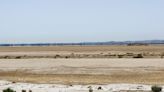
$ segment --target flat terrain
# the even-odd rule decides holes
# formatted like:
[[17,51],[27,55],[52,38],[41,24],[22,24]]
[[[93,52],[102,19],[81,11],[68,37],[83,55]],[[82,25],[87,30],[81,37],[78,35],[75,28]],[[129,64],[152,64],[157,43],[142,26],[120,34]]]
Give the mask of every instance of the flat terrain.
[[[29,92],[29,89],[33,91],[31,92],[89,92],[89,87],[93,87],[91,88],[95,91],[92,92],[110,92],[108,91],[113,92],[151,92],[151,85],[135,84],[115,84],[99,85],[90,85],[92,84],[86,85],[69,85],[53,84],[43,84],[27,83],[23,83],[19,82],[15,83],[7,81],[0,81],[0,92],[3,92],[4,89],[11,88],[15,90],[17,92],[22,92],[22,90],[26,90],[26,92]],[[160,85],[163,87],[164,87],[164,86]],[[101,88],[101,89],[98,88],[102,87]]]
[[164,50],[164,45],[156,45],[140,46],[134,46],[118,45],[102,45],[98,46],[92,45],[94,46],[20,46],[10,47],[6,47],[4,46],[0,47],[0,51],[3,52],[31,52],[35,51],[33,52],[38,51],[61,51],[76,52],[86,52],[84,51],[88,52],[101,51],[105,52],[104,51],[106,52],[107,51],[123,51],[127,52],[125,51],[134,52],[142,52],[146,51],[155,52],[163,52],[160,50]]
[[164,45],[158,45],[140,46],[135,46],[117,45],[111,45],[109,46],[33,46],[15,47],[0,47],[0,59],[19,59],[38,58],[54,58],[52,59],[61,58],[137,58],[138,54],[142,54],[142,58],[163,58],[164,56]]
[[0,59],[0,79],[5,80],[29,82],[38,83],[52,83],[73,84],[97,84],[116,83],[133,83],[154,84],[164,84],[164,60],[162,59]]
[[24,82],[41,83],[78,84],[95,84],[118,83],[131,83],[154,84],[164,84],[164,45],[135,46],[115,45],[109,46],[38,46],[30,47],[32,46],[18,47],[0,47],[0,80],[7,80]]

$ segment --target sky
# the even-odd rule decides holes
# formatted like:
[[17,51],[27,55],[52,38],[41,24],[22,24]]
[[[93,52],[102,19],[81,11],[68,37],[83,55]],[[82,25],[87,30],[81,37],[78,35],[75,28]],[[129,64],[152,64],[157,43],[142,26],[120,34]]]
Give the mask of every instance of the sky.
[[124,41],[131,40],[129,41],[138,40],[164,40],[164,0],[0,0],[0,43],[42,43],[49,42],[53,43],[60,42],[94,42],[115,41]]

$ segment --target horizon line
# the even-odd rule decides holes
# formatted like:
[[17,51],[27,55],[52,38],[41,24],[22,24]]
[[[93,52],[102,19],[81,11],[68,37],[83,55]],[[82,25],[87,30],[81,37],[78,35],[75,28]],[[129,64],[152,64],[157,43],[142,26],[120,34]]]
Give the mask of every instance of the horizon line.
[[96,41],[98,42],[94,41],[90,41],[78,42],[21,42],[11,43],[13,42],[9,43],[0,43],[1,44],[14,44],[12,45],[17,44],[74,44],[87,43],[108,43],[113,42],[117,43],[121,42],[119,43],[124,42],[138,42],[151,41],[162,41],[163,43],[164,40],[160,39],[162,40],[155,39],[153,40],[132,40],[118,41],[113,41],[115,40],[109,41]]

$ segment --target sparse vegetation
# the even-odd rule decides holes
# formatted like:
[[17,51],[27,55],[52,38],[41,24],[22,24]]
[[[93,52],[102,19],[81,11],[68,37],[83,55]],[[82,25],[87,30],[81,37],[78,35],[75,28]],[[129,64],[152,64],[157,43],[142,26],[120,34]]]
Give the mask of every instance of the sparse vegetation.
[[138,55],[134,55],[133,58],[144,58],[142,54],[136,54]]
[[118,55],[118,58],[123,58],[124,55]]
[[98,86],[98,90],[102,90],[102,89],[101,85],[99,88]]
[[162,53],[161,54],[161,58],[164,58],[164,52]]
[[57,56],[56,54],[54,58],[59,58],[61,56],[57,54]]
[[89,92],[93,92],[93,90],[91,86],[89,89]]
[[151,87],[152,92],[161,92],[162,91],[162,87],[160,87],[155,85]]
[[16,56],[15,59],[20,59],[22,57],[20,56]]
[[8,59],[10,57],[8,56],[4,56],[5,59]]
[[22,92],[26,92],[26,90],[22,90]]
[[4,89],[3,92],[17,92],[12,89],[10,88],[6,88],[8,89]]
[[12,81],[13,84],[17,82],[13,81]]
[[131,43],[127,44],[127,46],[148,46],[150,44],[142,43]]

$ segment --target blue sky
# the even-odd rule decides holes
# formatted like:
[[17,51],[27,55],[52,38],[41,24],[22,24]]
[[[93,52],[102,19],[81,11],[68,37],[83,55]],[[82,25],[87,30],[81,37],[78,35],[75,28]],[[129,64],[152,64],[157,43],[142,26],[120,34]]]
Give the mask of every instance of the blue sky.
[[164,39],[164,0],[0,0],[0,43],[16,43],[51,42],[85,42],[96,41],[94,42],[103,41],[113,41],[136,40],[141,40],[160,39]]

